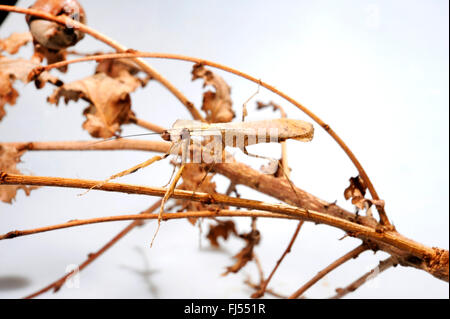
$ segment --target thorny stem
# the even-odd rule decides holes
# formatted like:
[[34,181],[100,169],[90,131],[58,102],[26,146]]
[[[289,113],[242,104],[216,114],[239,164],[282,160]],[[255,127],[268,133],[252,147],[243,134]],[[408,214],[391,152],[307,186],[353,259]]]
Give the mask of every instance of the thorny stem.
[[[358,216],[345,210],[334,203],[328,203],[297,187],[292,190],[293,186],[284,179],[262,174],[244,164],[236,162],[220,163],[214,165],[214,170],[230,179],[233,183],[245,185],[258,191],[269,195],[289,204],[301,207],[308,212],[314,211],[322,213],[339,221],[347,221],[350,225],[359,224],[375,232],[381,236],[389,234],[389,240],[381,241],[371,238],[374,249],[380,249],[398,258],[399,264],[423,270],[440,279],[448,282],[449,277],[448,264],[449,251],[435,247],[430,248],[405,237],[394,230],[387,230],[383,228],[371,217],[363,216]],[[3,143],[3,145],[15,146],[19,150],[48,150],[67,149],[72,150],[79,149],[130,149],[162,152],[166,153],[170,147],[170,143],[157,141],[139,141],[123,139],[93,145],[85,142],[55,142],[21,143]],[[365,236],[358,230],[347,232],[347,236]],[[207,197],[206,202],[213,200],[218,196]],[[250,207],[254,209],[261,209],[261,207]],[[191,192],[188,198],[193,199]],[[123,192],[122,188],[115,189]],[[130,192],[140,193],[134,190]],[[312,217],[308,213],[306,217]]]
[[[358,216],[343,209],[335,204],[324,201],[295,186],[288,180],[284,178],[277,178],[273,176],[261,173],[244,164],[235,162],[211,165],[217,173],[221,174],[237,185],[239,184],[247,186],[265,194],[269,195],[289,204],[308,209],[321,212],[353,222],[357,222],[365,226],[374,227],[378,225],[375,219],[364,216]],[[169,152],[170,147],[170,143],[161,141],[148,141],[121,139],[102,142],[85,142],[79,141],[57,142],[41,142],[1,143],[4,145],[15,147],[18,151],[27,150],[31,151],[54,150],[141,150],[165,153]]]
[[[138,226],[143,222],[136,219],[108,242],[101,248],[97,252],[89,254],[87,259],[79,265],[77,270],[80,271],[85,268],[94,261],[107,250],[137,226]],[[75,271],[75,269],[65,275],[52,283],[36,292],[35,292],[23,298],[27,299],[31,299],[36,297],[52,289],[56,292],[60,289],[65,282]],[[140,216],[150,214],[160,206],[161,201],[159,200],[149,208],[137,216]]]
[[288,246],[278,261],[267,279],[260,285],[259,289],[255,293],[250,296],[253,298],[259,298],[263,296],[271,279],[281,263],[287,254],[290,253],[292,247],[304,222],[303,220],[299,222],[293,235]]
[[[69,23],[75,28],[83,32],[88,34],[113,48],[119,52],[126,52],[128,49],[122,45],[110,38],[94,29],[93,29],[82,23],[64,16],[55,16],[45,12],[37,10],[5,5],[0,5],[0,10],[30,15],[35,16],[61,24],[66,25]],[[141,59],[135,58],[134,61],[149,75],[164,86],[186,107],[193,117],[194,119],[198,120],[205,121],[199,111],[195,108],[194,104],[187,99],[178,89],[153,68]]]
[[337,294],[329,299],[339,299],[343,297],[349,293],[354,291],[371,279],[393,266],[396,267],[397,263],[395,258],[391,256],[391,257],[379,262],[379,265],[356,280],[346,287],[344,288],[337,288],[336,290]]
[[[233,183],[244,185],[288,203],[301,207],[306,208],[306,212],[318,211],[339,221],[345,220],[351,225],[359,224],[374,232],[381,237],[389,233],[389,241],[379,241],[372,238],[374,246],[396,257],[400,265],[421,269],[440,279],[448,282],[449,277],[448,264],[449,251],[435,247],[431,248],[404,237],[394,230],[387,231],[379,226],[372,218],[364,216],[358,216],[346,211],[337,205],[328,203],[299,188],[295,187],[295,195],[292,191],[292,185],[282,179],[264,175],[241,163],[227,163],[223,164],[216,164],[214,170],[230,179]],[[122,149],[152,151],[166,153],[170,147],[170,143],[157,141],[141,141],[122,139],[93,145],[89,142],[48,142],[14,143],[3,143],[3,145],[13,146],[20,150],[54,150],[103,149],[107,150]],[[363,237],[364,233],[358,230],[347,232],[347,236]],[[202,199],[207,203],[214,199],[218,196],[210,197],[206,196]],[[189,193],[185,199],[194,200],[193,194]],[[111,190],[125,191],[123,189],[115,187]],[[92,182],[85,187],[91,187],[97,182]],[[266,209],[256,206],[250,209]],[[135,194],[140,192],[129,187]],[[70,188],[73,183],[66,186]],[[160,190],[161,195],[165,190]],[[198,195],[196,200],[201,200]],[[312,217],[307,212],[307,217]]]
[[288,298],[290,299],[294,299],[298,298],[308,289],[325,276],[333,270],[337,268],[344,263],[351,259],[358,257],[360,253],[362,253],[369,248],[364,244],[362,244],[338,259],[322,270],[315,276],[301,287]]
[[[303,220],[317,223],[321,223],[342,229],[352,236],[365,240],[371,240],[390,245],[405,251],[421,260],[432,260],[436,253],[434,249],[428,247],[404,237],[395,231],[387,230],[381,231],[378,229],[365,226],[323,213],[293,206],[285,204],[272,204],[254,200],[226,196],[221,194],[195,193],[191,191],[180,190],[176,189],[173,194],[173,198],[178,199],[187,199],[207,203],[215,203],[250,209],[264,210],[270,212],[282,214]],[[87,189],[99,184],[99,181],[53,177],[30,176],[10,174],[0,172],[0,185],[28,185],[65,187]],[[119,192],[133,194],[139,194],[163,197],[168,189],[157,187],[147,187],[135,185],[114,183],[107,183],[97,188],[98,190]]]
[[[198,58],[175,54],[143,52],[134,51],[132,52],[113,54],[106,54],[79,58],[67,61],[58,62],[44,67],[40,67],[40,70],[46,70],[47,71],[53,68],[57,68],[71,64],[86,61],[99,61],[105,59],[129,58],[136,57],[156,58],[180,60],[193,62],[199,64],[211,66],[239,76],[259,84],[267,89],[280,96],[294,105],[305,113],[325,130],[340,146],[348,156],[355,166],[363,180],[365,181],[373,199],[378,200],[380,199],[370,179],[362,166],[356,157],[350,149],[331,127],[315,114],[307,108],[286,94],[280,91],[273,86],[247,74],[240,71],[218,63]],[[383,207],[376,207],[379,211],[381,225],[391,226]]]

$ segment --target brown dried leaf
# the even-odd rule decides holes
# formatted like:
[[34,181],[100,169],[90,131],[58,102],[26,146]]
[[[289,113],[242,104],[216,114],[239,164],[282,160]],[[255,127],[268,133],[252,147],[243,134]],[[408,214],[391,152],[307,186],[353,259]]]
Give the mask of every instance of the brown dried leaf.
[[345,199],[347,200],[351,198],[352,199],[352,203],[360,209],[364,209],[366,200],[364,197],[365,194],[367,189],[367,186],[363,179],[359,175],[355,177],[351,177],[349,180],[351,184],[345,189],[344,194]]
[[[29,83],[28,75],[38,64],[31,61],[20,58],[18,59],[9,59],[9,58],[0,56],[0,121],[6,113],[4,109],[5,104],[14,105],[18,96],[18,92],[13,87],[13,82],[17,79],[25,83]],[[63,84],[60,80],[44,70],[35,80],[35,84],[37,88],[41,88],[48,82],[52,83],[58,86]]]
[[0,39],[0,51],[5,51],[9,53],[10,54],[14,54],[18,52],[21,47],[25,45],[33,39],[31,33],[29,32],[26,32],[22,33],[12,33],[8,38],[4,39]]
[[278,104],[272,101],[266,103],[259,101],[257,101],[257,110],[260,110],[265,108],[272,107],[272,108],[274,112],[278,110],[280,111],[281,115],[282,118],[286,118],[287,116],[283,108]]
[[[85,23],[85,12],[83,8],[80,3],[76,0],[36,0],[30,8],[33,9],[46,12],[57,16],[62,15],[66,15],[71,17],[76,20],[78,19],[80,22]],[[39,17],[31,16],[27,15],[26,18],[27,23],[35,19],[39,19]]]
[[18,93],[13,87],[9,76],[1,72],[0,73],[0,121],[6,114],[6,112],[4,108],[5,104],[14,105],[19,94]]
[[[32,58],[32,60],[37,62],[38,63],[42,63],[45,59],[47,60],[47,64],[51,64],[63,61],[65,61],[67,56],[67,52],[65,49],[55,50],[48,49],[38,43],[34,43],[34,54]],[[68,65],[58,68],[58,70],[64,73],[68,71]]]
[[[21,156],[25,153],[25,150],[18,150],[14,147],[0,144],[0,171],[13,174],[21,174],[21,173],[16,166],[20,161]],[[32,189],[39,188],[35,186],[13,185],[0,185],[0,200],[6,203],[11,204],[15,197],[18,190],[22,189],[28,197]]]
[[131,99],[129,93],[135,90],[136,86],[124,83],[103,73],[99,73],[81,80],[66,84],[55,90],[53,94],[48,98],[48,102],[58,105],[60,98],[63,96],[66,104],[70,100],[76,101],[81,98],[90,101],[92,104],[83,111],[87,119],[83,124],[83,128],[87,130],[92,137],[110,138],[120,131],[120,126],[129,121],[129,117],[132,115],[131,108]]
[[258,244],[260,240],[260,232],[256,229],[246,234],[238,235],[246,241],[246,246],[237,254],[233,257],[238,260],[234,265],[227,267],[227,271],[221,275],[225,276],[231,272],[236,273],[242,269],[247,263],[253,259],[253,252],[254,246]]
[[218,225],[210,225],[209,231],[207,235],[207,237],[210,241],[211,245],[215,247],[219,247],[220,246],[218,240],[219,236],[225,239],[223,240],[227,240],[230,235],[233,234],[237,234],[235,226],[235,223],[231,220],[227,220],[225,221],[218,221]]
[[232,101],[230,95],[231,89],[223,79],[223,78],[206,69],[202,64],[195,64],[192,71],[192,81],[201,78],[205,79],[203,87],[210,85],[214,86],[215,92],[210,91],[204,92],[202,109],[206,114],[206,121],[216,123],[225,122],[230,122],[236,116],[232,108]]
[[[33,39],[34,48],[35,52],[33,58],[41,63],[46,58],[48,64],[50,64],[66,60],[66,48],[74,45],[84,37],[84,33],[70,25],[64,25],[43,19],[36,16],[27,15],[26,20]],[[52,15],[69,17],[82,23],[86,22],[85,12],[81,5],[75,0],[37,0],[30,8],[52,14]],[[58,69],[62,72],[67,72],[67,65]]]
[[119,79],[123,83],[136,88],[145,86],[151,78],[147,73],[143,79],[136,75],[142,70],[135,62],[128,59],[112,59],[110,60],[103,60],[99,62],[96,69],[96,73],[104,73],[113,78]]
[[[35,43],[38,43],[48,49],[57,51],[74,45],[85,36],[84,34],[72,26],[68,25],[63,25],[50,21],[42,19],[36,16],[27,15],[26,20]],[[82,23],[86,22],[85,12],[81,5],[75,0],[37,0],[30,8],[48,13],[57,16],[64,16],[69,17]]]

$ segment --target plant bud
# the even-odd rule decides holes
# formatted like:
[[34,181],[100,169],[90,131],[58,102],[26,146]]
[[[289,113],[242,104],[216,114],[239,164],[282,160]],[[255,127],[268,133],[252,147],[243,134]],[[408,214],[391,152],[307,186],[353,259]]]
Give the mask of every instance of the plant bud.
[[[70,25],[63,25],[34,16],[27,15],[26,20],[29,26],[30,31],[35,41],[48,49],[55,50],[60,50],[74,45],[85,36],[84,34]],[[85,24],[86,19],[84,10],[77,0],[38,0],[29,8],[42,11],[58,16],[66,16]]]

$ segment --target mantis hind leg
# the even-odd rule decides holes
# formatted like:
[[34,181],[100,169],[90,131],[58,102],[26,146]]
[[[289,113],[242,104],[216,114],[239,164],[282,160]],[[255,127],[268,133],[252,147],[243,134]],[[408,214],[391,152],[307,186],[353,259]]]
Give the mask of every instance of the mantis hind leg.
[[172,195],[177,184],[181,177],[187,163],[183,163],[179,170],[177,172],[169,188],[167,189],[165,194],[162,200],[158,217],[158,225],[155,233],[153,237],[150,246],[151,248],[159,230],[163,212],[164,212],[164,206],[165,204]]
[[[171,183],[172,179],[174,176],[176,168],[176,164],[175,164],[173,165],[173,169],[170,177],[167,183],[162,186],[165,187],[166,187]],[[179,157],[179,155],[178,155],[175,161],[175,163],[177,163],[176,162]]]

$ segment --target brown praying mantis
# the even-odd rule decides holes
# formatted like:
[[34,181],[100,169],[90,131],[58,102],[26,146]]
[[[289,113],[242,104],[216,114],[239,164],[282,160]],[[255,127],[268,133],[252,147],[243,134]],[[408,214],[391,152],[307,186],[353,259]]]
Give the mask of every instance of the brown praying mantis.
[[[314,129],[311,123],[300,120],[282,118],[268,120],[241,122],[219,123],[210,124],[192,120],[177,120],[171,128],[161,133],[148,133],[144,135],[158,134],[165,140],[171,142],[171,146],[168,152],[161,156],[155,156],[148,160],[121,172],[113,175],[104,181],[92,187],[91,189],[99,187],[112,180],[135,172],[167,157],[172,154],[177,156],[181,155],[181,165],[175,175],[162,200],[158,217],[158,226],[152,241],[152,245],[159,228],[165,204],[172,195],[177,184],[180,179],[189,159],[194,163],[226,163],[228,159],[225,153],[225,147],[240,148],[246,155],[271,160],[270,170],[264,173],[274,174],[280,163],[272,158],[252,154],[247,151],[247,146],[262,143],[268,143],[272,142],[279,143],[290,139],[305,142],[311,141],[314,134]],[[207,138],[202,143],[195,137]]]

